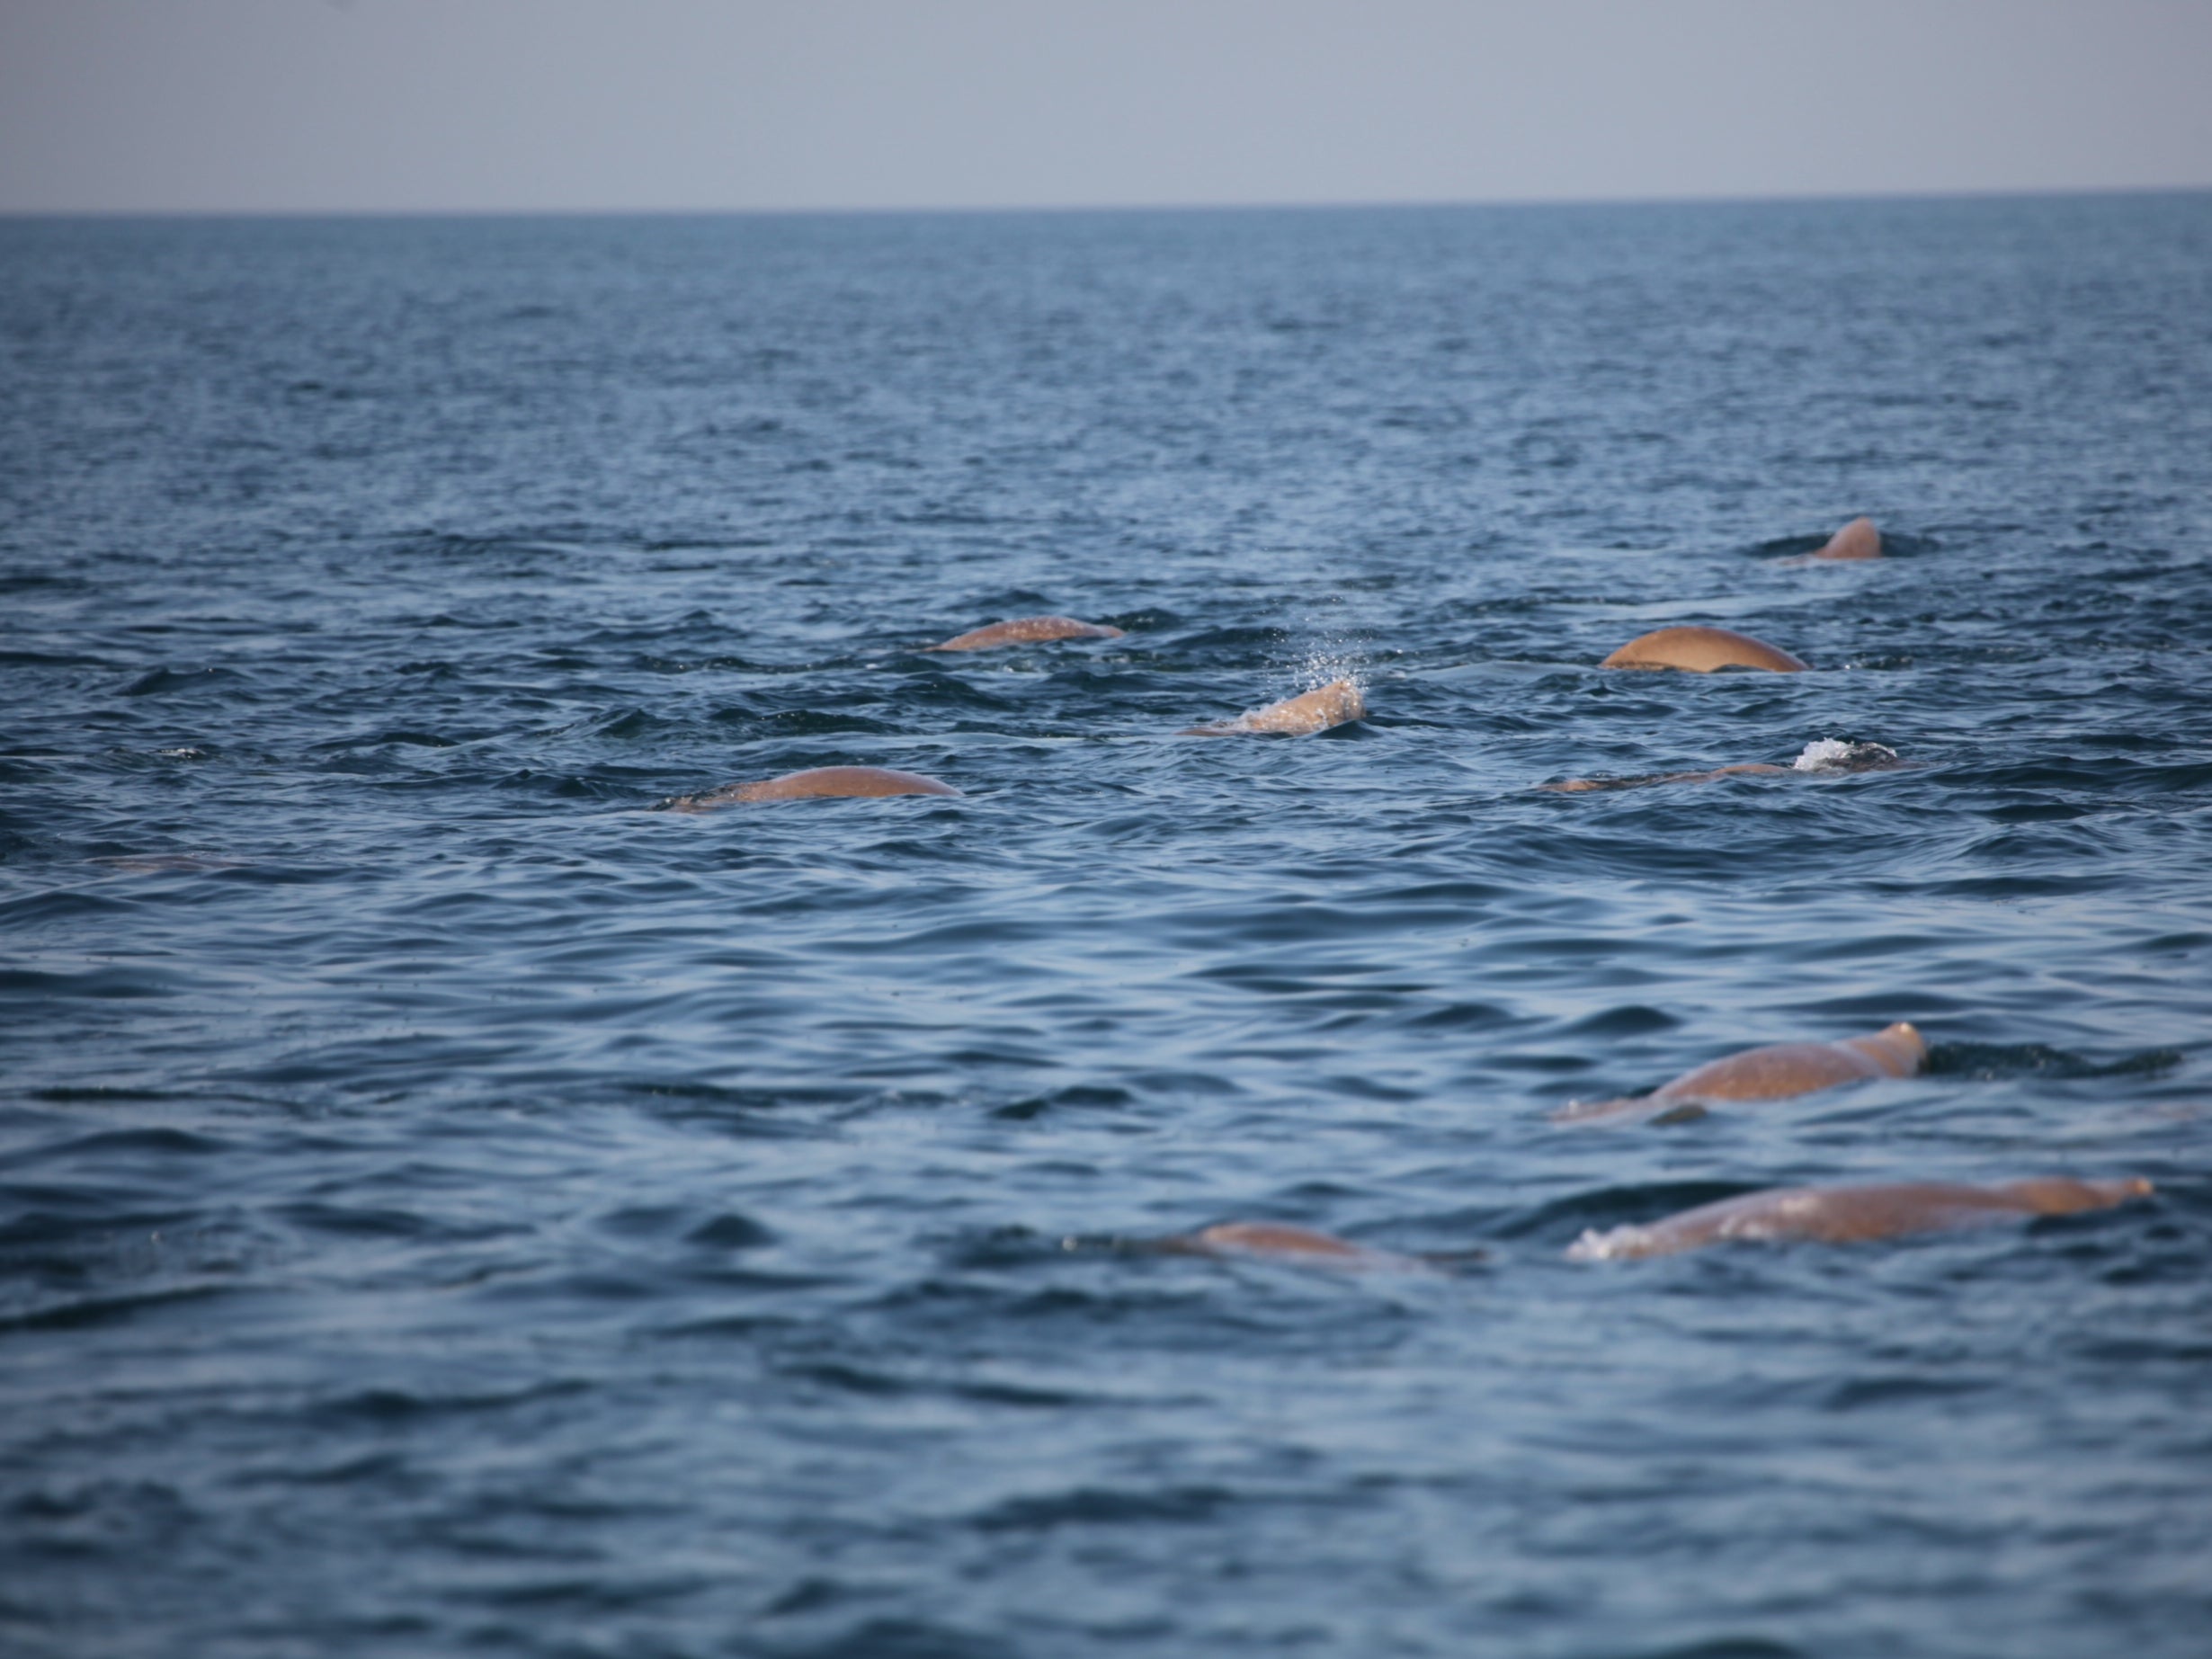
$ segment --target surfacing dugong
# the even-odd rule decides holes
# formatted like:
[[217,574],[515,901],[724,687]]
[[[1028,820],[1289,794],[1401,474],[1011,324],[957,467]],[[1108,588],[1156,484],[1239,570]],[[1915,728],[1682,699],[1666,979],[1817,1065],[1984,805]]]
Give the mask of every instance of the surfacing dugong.
[[1803,566],[1823,562],[1874,560],[1884,557],[1881,534],[1871,519],[1861,515],[1847,523],[1817,550],[1783,557],[1769,561],[1777,566]]
[[861,798],[912,795],[959,796],[962,791],[927,776],[900,770],[863,766],[830,766],[796,772],[770,780],[732,784],[699,796],[678,798],[664,804],[666,810],[692,813],[736,803],[825,798]]
[[1727,1056],[1686,1072],[1647,1095],[1588,1102],[1574,1101],[1551,1114],[1553,1121],[1573,1122],[1700,1115],[1706,1103],[1781,1099],[1874,1078],[1911,1076],[1925,1066],[1928,1048],[1921,1033],[1909,1022],[1896,1022],[1876,1033],[1830,1042],[1785,1043],[1757,1048]]
[[1876,559],[1883,557],[1882,540],[1878,528],[1870,518],[1860,515],[1840,529],[1825,545],[1811,555],[1814,558],[1830,560],[1857,560]]
[[1349,678],[1341,678],[1319,688],[1226,720],[1182,729],[1179,736],[1216,736],[1257,734],[1305,735],[1364,718],[1368,711],[1360,688]]
[[1609,655],[1599,665],[1605,668],[1676,669],[1704,673],[1730,666],[1777,672],[1804,672],[1810,664],[1787,652],[1752,637],[1724,629],[1701,626],[1680,626],[1661,629],[1637,637]]
[[1125,630],[1108,625],[1088,623],[1065,616],[1048,615],[1006,620],[976,629],[923,649],[939,652],[977,650],[1076,638],[1112,638],[1125,637]]
[[1645,1258],[1674,1253],[1728,1241],[1858,1243],[1997,1221],[2018,1216],[2059,1216],[2112,1207],[2154,1191],[2150,1181],[2136,1177],[2104,1181],[2046,1176],[1985,1187],[1943,1182],[1916,1182],[1763,1190],[1690,1209],[1652,1223],[1583,1232],[1565,1252],[1569,1259],[1584,1262]]

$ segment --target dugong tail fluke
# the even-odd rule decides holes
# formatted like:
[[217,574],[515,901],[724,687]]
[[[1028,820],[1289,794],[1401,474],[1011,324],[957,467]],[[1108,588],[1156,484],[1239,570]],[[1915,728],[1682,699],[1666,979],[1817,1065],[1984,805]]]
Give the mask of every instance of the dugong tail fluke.
[[1586,1231],[1567,1249],[1568,1259],[1581,1261],[1634,1259],[1670,1254],[1729,1241],[1859,1243],[2024,1217],[2067,1215],[2111,1207],[2154,1191],[2152,1182],[2140,1177],[2109,1180],[2043,1177],[1985,1187],[1944,1182],[1914,1182],[1764,1190],[1692,1209],[1646,1225]]
[[1364,718],[1368,711],[1360,688],[1349,678],[1342,678],[1316,689],[1227,720],[1186,728],[1179,735],[1212,736],[1259,734],[1305,735]]
[[832,766],[799,771],[768,780],[732,784],[701,795],[674,798],[665,803],[665,810],[696,813],[731,804],[825,798],[864,798],[910,795],[959,796],[962,791],[934,779],[911,772],[865,766]]
[[978,650],[1070,638],[1110,638],[1124,637],[1124,630],[1110,625],[1094,624],[1063,616],[1047,615],[1006,620],[976,629],[923,649],[939,652]]
[[1657,629],[1634,638],[1602,659],[1600,667],[1623,669],[1676,669],[1703,673],[1730,666],[1777,672],[1804,672],[1810,664],[1788,652],[1753,638],[1729,629],[1702,626],[1679,626]]
[[1690,1117],[1709,1103],[1783,1099],[1868,1079],[1912,1076],[1925,1067],[1927,1043],[1914,1025],[1900,1021],[1871,1034],[1830,1042],[1785,1043],[1757,1048],[1727,1056],[1684,1073],[1647,1095],[1570,1103],[1551,1114],[1554,1120],[1574,1122],[1646,1119],[1680,1113]]

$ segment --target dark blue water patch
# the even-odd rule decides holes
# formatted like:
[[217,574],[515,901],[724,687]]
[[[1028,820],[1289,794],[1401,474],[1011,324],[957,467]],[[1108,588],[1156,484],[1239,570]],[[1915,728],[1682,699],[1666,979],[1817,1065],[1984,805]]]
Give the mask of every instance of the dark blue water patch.
[[[1023,1650],[1017,1645],[967,1626],[899,1619],[866,1618],[825,1640],[761,1646],[755,1650],[774,1659],[1013,1659]],[[811,1598],[792,1607],[778,1601],[771,1611],[813,1611]]]
[[147,671],[121,689],[121,696],[135,698],[188,692],[219,691],[239,682],[240,676],[231,671],[213,666],[174,668],[165,666]]
[[1045,1496],[1008,1500],[977,1513],[969,1523],[984,1531],[1035,1531],[1064,1526],[1085,1527],[1209,1521],[1235,1500],[1235,1494],[1218,1487],[1204,1486],[1136,1493],[1081,1489]]
[[16,1337],[56,1331],[88,1331],[128,1323],[135,1325],[143,1318],[183,1305],[194,1307],[208,1298],[227,1295],[233,1288],[220,1285],[185,1285],[138,1292],[82,1297],[51,1302],[27,1312],[0,1315],[0,1337]]
[[1135,1097],[1124,1087],[1076,1084],[991,1109],[994,1117],[1014,1121],[1029,1121],[1046,1114],[1070,1111],[1113,1111],[1132,1104]]
[[2023,1076],[2047,1076],[2064,1080],[2137,1075],[2154,1076],[2167,1075],[2183,1063],[2183,1052],[2173,1048],[2153,1049],[2101,1061],[2067,1053],[2037,1043],[2009,1045],[1949,1041],[1931,1043],[1924,1068],[1929,1075],[1988,1081]]

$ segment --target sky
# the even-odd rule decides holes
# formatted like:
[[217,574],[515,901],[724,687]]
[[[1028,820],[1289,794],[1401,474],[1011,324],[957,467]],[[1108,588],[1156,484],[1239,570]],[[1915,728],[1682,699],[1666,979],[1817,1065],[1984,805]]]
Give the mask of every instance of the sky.
[[0,0],[0,211],[435,211],[820,210],[1667,199],[2212,187],[2212,0]]

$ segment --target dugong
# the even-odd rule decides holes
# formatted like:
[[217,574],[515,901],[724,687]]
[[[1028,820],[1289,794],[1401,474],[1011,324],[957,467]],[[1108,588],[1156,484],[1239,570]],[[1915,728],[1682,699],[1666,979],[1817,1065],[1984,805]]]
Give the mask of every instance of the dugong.
[[1566,1251],[1571,1261],[1605,1261],[1665,1255],[1727,1241],[1857,1243],[2002,1220],[2013,1216],[2056,1216],[2109,1208],[2154,1191],[2151,1182],[2138,1177],[2108,1180],[2042,1177],[1985,1187],[1943,1182],[1916,1182],[1763,1190],[1692,1209],[1646,1225],[1586,1230]]
[[1180,735],[1209,736],[1256,734],[1304,735],[1366,718],[1368,710],[1359,687],[1350,678],[1342,678],[1315,690],[1280,701],[1228,720],[1183,729]]
[[1574,1101],[1551,1114],[1554,1121],[1581,1121],[1661,1117],[1681,1110],[1694,1117],[1706,1103],[1781,1099],[1871,1078],[1911,1076],[1923,1068],[1928,1050],[1922,1034],[1909,1022],[1896,1022],[1876,1033],[1830,1042],[1788,1043],[1760,1047],[1719,1058],[1674,1078],[1648,1095],[1589,1102]]
[[1006,620],[969,630],[941,643],[922,648],[940,652],[977,650],[1076,638],[1110,638],[1125,637],[1125,630],[1108,625],[1088,623],[1065,616],[1048,615]]
[[1815,558],[1831,560],[1865,560],[1883,557],[1882,539],[1871,518],[1861,516],[1853,519],[1838,531],[1824,546],[1811,555]]
[[1817,550],[1777,558],[1770,562],[1779,566],[1801,566],[1821,562],[1871,560],[1883,557],[1883,543],[1878,531],[1871,519],[1861,515],[1847,523]]
[[1542,784],[1537,787],[1556,792],[1579,792],[1616,789],[1663,783],[1708,781],[1734,774],[1777,774],[1791,770],[1777,764],[1763,763],[1744,763],[1726,765],[1707,771],[1647,774],[1615,779],[1578,779]]
[[732,784],[699,796],[681,798],[666,802],[665,810],[695,813],[734,803],[787,800],[818,798],[882,797],[905,795],[959,796],[961,791],[939,780],[911,772],[865,766],[832,766],[798,771],[770,780]]
[[1330,1234],[1287,1224],[1240,1221],[1215,1225],[1195,1232],[1151,1242],[1146,1247],[1164,1253],[1261,1259],[1360,1271],[1422,1270],[1481,1259],[1482,1252],[1452,1253],[1437,1257],[1412,1256],[1363,1245]]
[[1703,626],[1680,626],[1661,629],[1636,638],[1607,656],[1599,666],[1607,668],[1674,669],[1705,673],[1726,667],[1743,667],[1778,672],[1805,672],[1810,664],[1782,649],[1734,630]]
[[1611,779],[1578,779],[1539,785],[1540,789],[1558,792],[1607,790],[1673,782],[1701,782],[1737,774],[1778,774],[1793,772],[1824,773],[1891,769],[1901,763],[1896,751],[1880,743],[1821,738],[1808,743],[1788,767],[1769,763],[1740,763],[1709,770],[1640,775]]
[[1322,1232],[1289,1225],[1261,1222],[1230,1222],[1209,1226],[1174,1242],[1191,1253],[1250,1255],[1319,1260],[1338,1264],[1369,1266],[1410,1262],[1410,1258],[1398,1257]]

